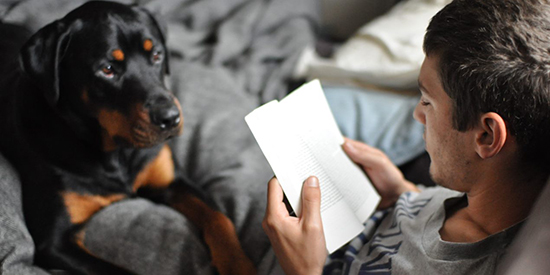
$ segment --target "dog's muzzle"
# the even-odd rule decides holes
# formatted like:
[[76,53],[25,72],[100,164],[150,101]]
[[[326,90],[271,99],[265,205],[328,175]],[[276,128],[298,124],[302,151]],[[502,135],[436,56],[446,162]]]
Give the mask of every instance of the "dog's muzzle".
[[173,129],[179,125],[181,121],[181,115],[180,110],[172,98],[167,96],[162,95],[156,97],[148,103],[146,107],[149,109],[149,114],[152,125],[158,126],[161,131],[168,131]]

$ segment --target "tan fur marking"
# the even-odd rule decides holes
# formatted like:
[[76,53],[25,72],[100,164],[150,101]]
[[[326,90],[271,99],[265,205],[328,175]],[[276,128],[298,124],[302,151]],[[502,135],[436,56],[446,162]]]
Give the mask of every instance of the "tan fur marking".
[[89,95],[87,90],[83,90],[81,96],[82,101],[86,106],[89,102]]
[[118,146],[117,145],[110,135],[109,135],[107,131],[103,130],[101,134],[102,134],[102,147],[104,152],[111,152],[117,149]]
[[118,49],[117,49],[112,52],[112,54],[113,58],[117,61],[123,61],[125,59],[124,52],[122,50]]
[[252,275],[257,274],[257,270],[251,261],[246,255],[242,249],[233,224],[227,217],[220,212],[215,212],[204,231],[204,239],[210,249],[212,259],[212,263],[218,270],[220,274],[225,275],[233,274]]
[[[135,104],[128,114],[124,114],[117,110],[101,109],[97,110],[97,119],[103,130],[102,135],[102,142],[103,150],[107,152],[115,150],[119,145],[115,142],[116,138],[120,138],[133,146],[137,148],[149,147],[155,144],[162,142],[166,137],[165,133],[158,130],[156,126],[151,123],[148,110],[144,108],[142,104]],[[180,122],[177,129],[180,132],[175,134],[181,134],[183,127],[183,120],[180,103],[174,98],[175,103],[180,111]]]
[[96,256],[87,248],[86,247],[84,243],[85,239],[85,230],[83,229],[81,230],[75,234],[74,239],[75,242],[78,247],[87,253],[93,256]]
[[147,51],[151,51],[153,47],[153,43],[152,40],[148,39],[144,41],[143,46],[144,50]]
[[112,111],[104,109],[100,109],[98,115],[98,120],[100,124],[104,130],[102,134],[103,142],[103,147],[104,151],[108,152],[116,149],[116,145],[113,139],[116,135],[124,138],[131,141],[130,126],[131,125],[129,119],[118,111]]
[[139,173],[134,182],[133,189],[135,191],[143,186],[148,186],[156,188],[164,188],[173,182],[175,177],[174,166],[172,155],[170,148],[165,144],[155,159],[145,166],[143,170]]
[[236,274],[249,275],[258,274],[252,262],[245,254],[241,246],[233,224],[223,213],[214,210],[196,197],[188,193],[179,193],[175,199],[172,207],[184,215],[203,232],[205,241],[209,248],[212,258],[212,263],[222,275]]
[[91,216],[104,207],[109,205],[114,202],[121,200],[126,196],[122,194],[116,194],[107,196],[91,195],[84,195],[73,192],[63,192],[62,195],[68,213],[70,217],[71,223],[76,224],[80,224],[86,222]]

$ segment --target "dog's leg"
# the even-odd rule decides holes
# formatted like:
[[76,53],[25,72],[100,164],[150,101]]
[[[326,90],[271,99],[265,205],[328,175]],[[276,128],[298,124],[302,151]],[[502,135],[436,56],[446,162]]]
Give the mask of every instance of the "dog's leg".
[[206,203],[207,200],[200,191],[193,188],[180,180],[176,180],[169,188],[165,189],[149,188],[145,186],[137,193],[158,203],[167,204],[182,214],[194,224],[201,232],[206,243],[210,250],[213,265],[215,266],[221,275],[251,275],[257,273],[252,261],[247,257],[242,248],[232,221],[220,211],[215,210]]
[[97,212],[103,208],[114,202],[122,200],[126,197],[124,194],[99,195],[81,194],[69,191],[60,193],[64,208],[56,217],[56,221],[51,222],[56,226],[51,229],[50,238],[37,242],[38,254],[37,261],[45,267],[52,267],[66,269],[72,273],[81,274],[102,274],[133,274],[128,271],[105,261],[97,257],[89,250],[85,246],[84,242],[86,222]]
[[251,261],[245,254],[240,244],[233,223],[223,213],[214,210],[194,195],[189,192],[177,192],[172,198],[171,206],[183,214],[197,226],[203,233],[205,241],[209,248],[211,253],[213,264],[218,270],[223,275],[237,274],[242,275],[251,275],[257,273],[255,268]]
[[138,191],[138,195],[146,197],[156,202],[169,205],[181,213],[200,229],[210,250],[214,265],[222,275],[229,275],[233,274],[244,275],[256,274],[256,270],[250,259],[246,256],[239,242],[233,223],[223,213],[215,210],[207,204],[208,197],[181,178],[175,179],[174,165],[170,148],[166,146],[161,149],[156,158],[147,165],[138,176],[133,188]]

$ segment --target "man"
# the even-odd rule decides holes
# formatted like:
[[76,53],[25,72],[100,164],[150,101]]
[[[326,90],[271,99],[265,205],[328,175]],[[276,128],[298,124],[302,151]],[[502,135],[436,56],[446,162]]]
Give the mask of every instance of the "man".
[[343,147],[350,158],[363,167],[382,197],[380,209],[366,224],[365,231],[344,248],[330,256],[327,261],[320,211],[320,190],[317,178],[309,177],[303,186],[302,215],[297,218],[289,216],[282,202],[283,194],[276,178],[269,181],[267,210],[263,225],[283,270],[288,274],[364,274],[389,272],[396,274],[491,274],[517,231],[528,215],[549,174],[546,168],[550,135],[550,3],[542,0],[455,0],[434,16],[427,30],[424,42],[425,57],[418,80],[422,96],[414,112],[415,119],[425,125],[426,149],[431,158],[430,175],[441,186],[420,191],[408,181],[381,151],[356,141],[347,139]]

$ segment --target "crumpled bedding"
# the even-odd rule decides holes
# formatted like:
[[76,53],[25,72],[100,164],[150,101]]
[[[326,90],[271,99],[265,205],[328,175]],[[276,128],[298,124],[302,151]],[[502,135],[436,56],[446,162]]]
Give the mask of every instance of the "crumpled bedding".
[[334,54],[329,58],[324,58],[316,54],[313,48],[309,47],[304,50],[296,71],[297,76],[321,79],[323,84],[342,85],[371,88],[395,90],[417,90],[417,79],[424,56],[422,46],[424,34],[430,20],[437,12],[450,2],[450,0],[409,0],[401,1],[384,14],[365,24],[351,37],[335,50]]
[[[222,211],[233,220],[246,253],[257,265],[269,248],[269,243],[260,226],[265,207],[265,185],[273,174],[242,118],[259,104],[285,95],[295,63],[302,49],[313,42],[318,16],[317,0],[120,0],[125,3],[138,3],[155,12],[168,28],[168,44],[170,52],[170,87],[181,101],[185,122],[183,135],[171,141],[177,161],[186,174],[211,195]],[[183,217],[172,210],[141,199],[133,199],[121,202],[103,209],[88,223],[85,244],[96,256],[124,267],[138,274],[211,274],[215,272],[210,264],[208,250],[195,228]],[[32,244],[20,218],[20,205],[9,203],[4,196],[17,200],[18,193],[12,173],[6,165],[0,165],[0,190],[10,187],[13,192],[0,192],[0,226],[14,229],[0,233],[0,274],[43,274],[42,270],[31,266]],[[85,2],[84,0],[5,0],[0,3],[0,19],[4,22],[25,26],[33,32]]]

